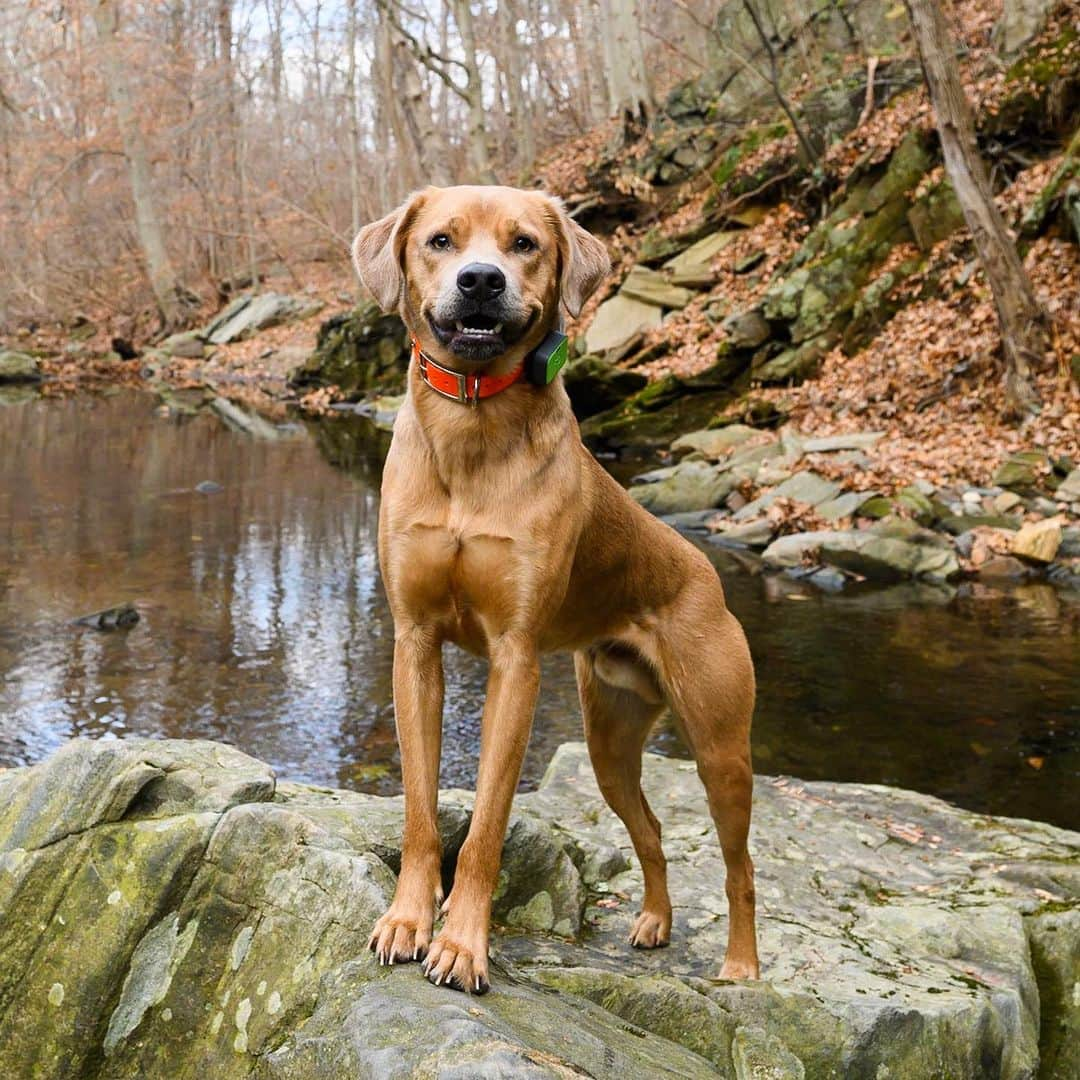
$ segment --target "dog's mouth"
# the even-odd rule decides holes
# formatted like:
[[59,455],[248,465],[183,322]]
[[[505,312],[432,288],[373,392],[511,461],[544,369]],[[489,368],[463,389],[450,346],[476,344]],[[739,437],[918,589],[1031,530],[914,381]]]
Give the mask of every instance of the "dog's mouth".
[[502,354],[525,334],[531,326],[536,316],[535,310],[524,322],[518,323],[478,311],[458,314],[452,319],[438,319],[429,310],[427,317],[429,324],[439,343],[456,355],[475,362],[489,361]]

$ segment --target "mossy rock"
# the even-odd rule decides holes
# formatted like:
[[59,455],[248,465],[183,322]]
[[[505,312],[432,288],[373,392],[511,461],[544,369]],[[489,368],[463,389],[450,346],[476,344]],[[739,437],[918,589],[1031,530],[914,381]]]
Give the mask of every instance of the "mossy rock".
[[591,353],[573,361],[564,368],[563,380],[575,414],[581,420],[616,406],[647,385],[647,379],[639,373],[618,367]]
[[408,360],[407,335],[404,325],[397,315],[383,313],[374,301],[363,301],[351,312],[336,315],[325,321],[320,328],[315,349],[311,357],[291,373],[288,383],[295,388],[302,389],[336,385],[346,400],[356,400],[369,390],[392,391],[403,387]]

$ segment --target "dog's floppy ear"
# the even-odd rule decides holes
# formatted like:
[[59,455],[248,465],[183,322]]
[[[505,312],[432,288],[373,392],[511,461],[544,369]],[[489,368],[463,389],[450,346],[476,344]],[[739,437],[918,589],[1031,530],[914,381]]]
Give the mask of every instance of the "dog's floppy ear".
[[355,239],[352,248],[353,262],[359,277],[384,311],[396,311],[399,307],[404,279],[403,254],[409,228],[425,198],[424,192],[417,192],[390,214],[362,228]]
[[552,218],[558,237],[560,256],[560,293],[562,302],[573,317],[577,317],[586,301],[609,271],[612,264],[605,245],[571,219],[561,201],[554,197],[548,197]]

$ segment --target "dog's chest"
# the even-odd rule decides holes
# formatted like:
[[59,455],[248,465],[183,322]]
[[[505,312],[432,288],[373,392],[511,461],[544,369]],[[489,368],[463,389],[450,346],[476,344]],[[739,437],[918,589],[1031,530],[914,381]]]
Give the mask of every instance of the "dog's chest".
[[389,583],[408,611],[426,621],[438,621],[449,633],[458,630],[470,637],[481,625],[486,633],[497,632],[511,621],[519,605],[522,591],[519,573],[523,554],[520,542],[512,535],[446,522],[416,521],[404,528],[390,544],[391,575]]

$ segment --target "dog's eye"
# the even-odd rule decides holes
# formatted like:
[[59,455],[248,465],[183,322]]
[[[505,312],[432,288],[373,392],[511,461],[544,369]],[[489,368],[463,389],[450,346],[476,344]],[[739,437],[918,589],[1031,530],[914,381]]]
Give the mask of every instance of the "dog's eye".
[[437,250],[443,251],[451,249],[451,241],[448,235],[443,233],[433,235],[429,241],[429,246]]
[[529,236],[521,235],[516,238],[513,245],[515,251],[522,253],[528,253],[534,250],[537,245]]

